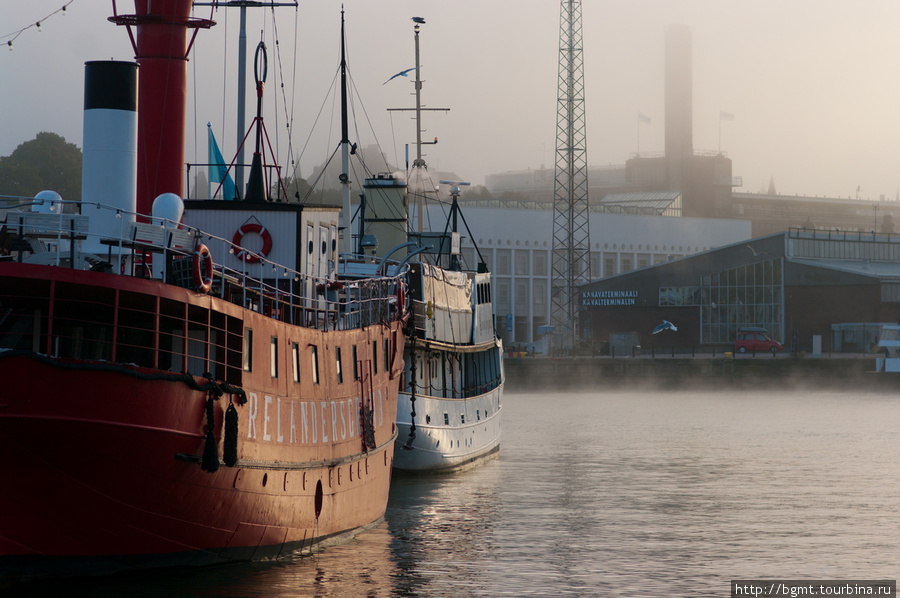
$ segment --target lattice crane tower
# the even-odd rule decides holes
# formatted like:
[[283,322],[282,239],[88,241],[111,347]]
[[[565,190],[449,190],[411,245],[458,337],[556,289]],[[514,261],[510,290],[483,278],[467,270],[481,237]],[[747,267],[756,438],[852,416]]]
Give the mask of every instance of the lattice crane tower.
[[551,321],[561,335],[563,348],[573,349],[579,339],[577,319],[579,305],[578,286],[589,281],[590,263],[589,257],[588,192],[582,34],[581,2],[577,0],[561,0],[556,149],[552,262]]

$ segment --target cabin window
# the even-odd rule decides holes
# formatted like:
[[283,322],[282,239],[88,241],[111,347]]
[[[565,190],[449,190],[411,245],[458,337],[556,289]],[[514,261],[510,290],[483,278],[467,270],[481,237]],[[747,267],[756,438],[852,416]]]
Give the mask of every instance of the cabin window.
[[243,370],[247,372],[252,372],[252,358],[253,336],[253,331],[249,328],[244,328],[243,349]]
[[387,372],[390,366],[388,356],[390,355],[389,344],[389,339],[384,339],[383,343],[384,371]]
[[443,414],[444,418],[444,423],[445,425],[449,425],[449,416],[448,412]]
[[476,421],[480,421],[480,410],[476,410]]
[[372,341],[372,360],[373,366],[372,371],[377,373],[378,369],[378,362],[377,353],[378,345],[377,341]]
[[272,378],[278,378],[278,341],[277,337],[271,337],[270,348],[270,372]]
[[353,345],[352,348],[353,372],[353,377],[354,381],[359,381],[359,372],[357,352],[357,345]]
[[299,344],[295,342],[292,345],[292,352],[293,380],[296,384],[300,382],[300,357]]
[[465,414],[461,414],[461,423],[464,424],[465,424]]
[[336,347],[335,350],[336,366],[336,370],[337,381],[340,385],[343,383],[342,362],[341,351],[341,347]]
[[314,384],[319,384],[319,374],[318,361],[317,346],[310,344],[311,356],[312,376]]

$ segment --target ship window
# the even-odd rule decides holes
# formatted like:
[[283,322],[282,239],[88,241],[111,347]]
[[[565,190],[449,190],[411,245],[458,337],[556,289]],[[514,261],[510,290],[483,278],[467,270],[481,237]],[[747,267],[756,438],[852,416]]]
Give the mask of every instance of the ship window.
[[448,413],[444,413],[444,423],[445,425],[449,425],[449,417]]
[[465,424],[465,414],[461,414],[461,423],[464,424]]
[[383,344],[384,350],[383,355],[384,367],[384,371],[389,371],[389,362],[388,355],[390,355],[389,346],[389,339],[384,339]]
[[359,371],[357,357],[357,345],[353,345],[352,348],[353,372],[354,381],[359,381]]
[[249,328],[245,328],[243,342],[243,371],[252,372],[252,363],[253,331]]
[[336,346],[335,350],[336,366],[336,371],[337,381],[339,384],[343,384],[342,362],[341,353],[341,348]]
[[378,345],[377,341],[372,341],[372,365],[373,363],[372,371],[377,373],[378,369],[378,365],[377,352]]
[[300,354],[299,347],[298,343],[292,343],[292,354],[293,376],[293,380],[296,384],[300,382]]
[[270,348],[270,370],[272,378],[278,378],[278,341],[277,337],[271,337]]
[[479,421],[480,421],[480,410],[476,410],[476,420]]
[[431,420],[430,415],[426,415],[426,424],[430,424]]
[[312,376],[314,384],[319,384],[319,376],[318,361],[317,346],[310,344],[311,354]]

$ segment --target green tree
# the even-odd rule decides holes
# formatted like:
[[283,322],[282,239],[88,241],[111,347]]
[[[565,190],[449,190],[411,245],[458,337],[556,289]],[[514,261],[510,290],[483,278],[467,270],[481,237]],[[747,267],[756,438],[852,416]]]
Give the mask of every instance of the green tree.
[[82,152],[75,144],[67,142],[62,136],[49,132],[39,132],[34,139],[21,144],[8,156],[0,158],[0,195],[8,195],[32,197],[37,193],[47,189],[56,191],[66,200],[80,201],[81,197],[82,161]]

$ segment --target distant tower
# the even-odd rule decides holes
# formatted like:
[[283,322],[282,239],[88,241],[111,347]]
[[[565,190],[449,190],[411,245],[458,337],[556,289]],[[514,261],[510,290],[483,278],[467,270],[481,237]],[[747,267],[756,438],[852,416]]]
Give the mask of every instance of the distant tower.
[[693,152],[692,131],[692,43],[690,29],[685,25],[673,25],[667,29],[665,36],[665,149],[667,168],[668,187],[672,190],[684,190],[685,166]]
[[582,35],[581,2],[576,0],[562,0],[561,5],[558,81],[557,131],[555,177],[551,296],[551,322],[562,335],[564,348],[573,348],[579,336],[576,319],[579,305],[578,286],[589,282],[590,264],[589,256],[588,193]]

